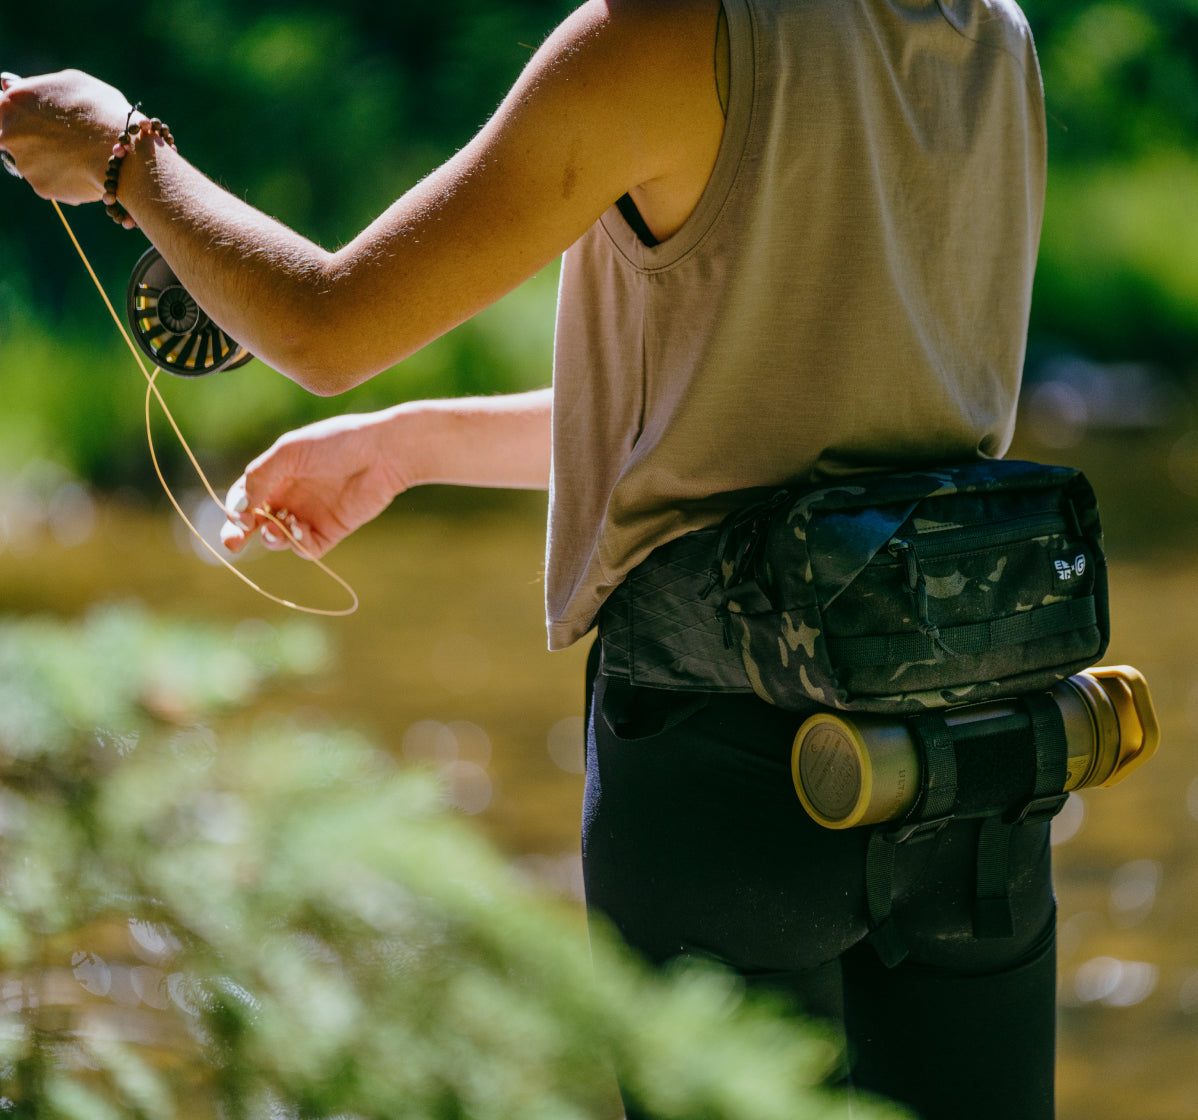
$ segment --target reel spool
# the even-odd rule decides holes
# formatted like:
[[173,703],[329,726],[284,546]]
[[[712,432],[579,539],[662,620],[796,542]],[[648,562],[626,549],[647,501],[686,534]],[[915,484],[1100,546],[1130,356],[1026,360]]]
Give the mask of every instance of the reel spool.
[[159,252],[151,246],[135,265],[127,290],[127,316],[138,346],[156,365],[172,374],[183,377],[196,377],[239,367],[254,357],[207,316],[183,286]]

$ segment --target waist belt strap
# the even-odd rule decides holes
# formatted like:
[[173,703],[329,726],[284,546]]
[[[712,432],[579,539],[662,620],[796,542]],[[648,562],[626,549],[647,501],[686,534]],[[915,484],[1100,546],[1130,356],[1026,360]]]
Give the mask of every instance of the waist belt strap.
[[718,595],[713,595],[712,566],[718,534],[717,530],[698,530],[661,546],[631,572],[609,598],[599,614],[603,674],[641,686],[688,691],[753,693],[739,650],[729,646],[723,620],[717,610]]

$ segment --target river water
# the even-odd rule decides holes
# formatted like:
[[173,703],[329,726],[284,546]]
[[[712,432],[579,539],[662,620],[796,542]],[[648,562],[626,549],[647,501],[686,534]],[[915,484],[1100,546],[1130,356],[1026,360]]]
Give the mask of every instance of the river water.
[[[578,840],[585,647],[551,655],[545,649],[541,607],[544,498],[487,496],[475,502],[442,492],[407,497],[337,550],[330,561],[361,595],[362,608],[350,618],[321,623],[336,654],[332,668],[302,686],[271,691],[262,704],[357,726],[402,757],[444,766],[459,804],[515,860],[569,897],[580,894]],[[1060,1117],[1064,1120],[1187,1120],[1198,1114],[1193,1063],[1198,1025],[1198,672],[1192,653],[1198,593],[1186,530],[1160,533],[1164,512],[1132,496],[1158,476],[1153,453],[1132,455],[1124,442],[1090,448],[1087,473],[1117,481],[1111,551],[1114,642],[1105,662],[1133,664],[1147,675],[1164,732],[1158,757],[1117,788],[1076,794],[1054,825],[1060,919]],[[21,513],[9,498],[0,550],[0,610],[75,617],[96,603],[133,600],[172,616],[277,621],[285,613],[195,554],[169,510],[91,500],[70,486]],[[244,565],[248,575],[287,597],[316,605],[341,606],[344,592],[294,558],[262,555]]]

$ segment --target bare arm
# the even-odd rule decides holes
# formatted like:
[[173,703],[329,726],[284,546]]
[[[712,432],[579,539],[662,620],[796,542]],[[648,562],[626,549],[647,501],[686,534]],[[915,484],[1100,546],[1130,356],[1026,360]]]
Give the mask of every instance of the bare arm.
[[337,417],[288,433],[254,461],[230,491],[226,505],[240,513],[235,523],[226,524],[222,536],[227,547],[237,552],[259,527],[268,546],[282,548],[290,545],[273,528],[261,510],[284,511],[288,526],[306,552],[319,557],[356,528],[381,513],[398,493],[420,484],[437,483],[536,489],[549,486],[551,390],[545,389],[523,394],[409,403],[376,413]]
[[[211,317],[257,355],[315,393],[338,393],[385,369],[493,301],[553,260],[622,195],[630,193],[651,231],[663,241],[684,223],[706,185],[722,137],[723,117],[711,66],[720,0],[588,0],[548,39],[488,124],[466,148],[392,205],[351,243],[331,254],[220,189],[165,145],[142,141],[122,167],[119,198]],[[371,415],[337,418],[288,434],[250,465],[229,496],[243,515],[225,534],[234,551],[263,524],[262,507],[286,510],[308,549],[321,554],[411,486],[423,482],[540,487],[548,484],[550,393],[407,405]],[[76,204],[99,199],[108,152],[130,109],[122,93],[81,73],[69,72],[15,83],[0,99],[0,140],[38,193]]]
[[[553,260],[622,195],[631,191],[653,232],[663,238],[676,230],[696,203],[715,159],[723,124],[712,74],[712,52],[719,0],[588,0],[549,37],[487,125],[469,145],[396,202],[345,248],[329,253],[223,191],[165,145],[142,141],[121,170],[120,200],[209,314],[256,355],[314,392],[329,394],[348,389],[400,360],[503,295]],[[129,109],[122,94],[83,75],[70,72],[15,84],[0,101],[0,140],[38,192],[74,203],[99,198],[108,150]]]

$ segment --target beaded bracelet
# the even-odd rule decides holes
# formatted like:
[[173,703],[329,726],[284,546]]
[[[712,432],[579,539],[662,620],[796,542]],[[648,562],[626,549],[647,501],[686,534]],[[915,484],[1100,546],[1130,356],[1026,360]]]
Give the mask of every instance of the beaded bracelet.
[[168,126],[158,118],[143,119],[135,128],[132,124],[133,118],[140,108],[140,103],[130,109],[124,129],[118,137],[108,162],[102,199],[106,212],[113,221],[127,229],[136,228],[136,222],[117,199],[117,194],[120,170],[124,158],[133,151],[137,141],[143,137],[154,136],[170,146],[174,150],[178,149]]

